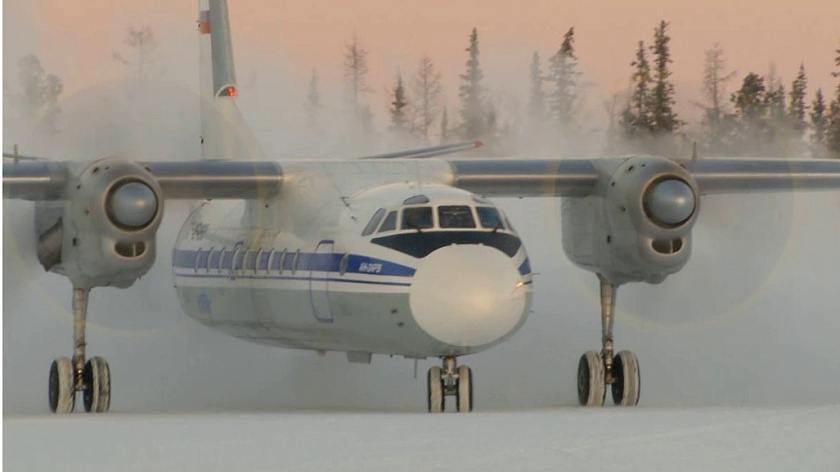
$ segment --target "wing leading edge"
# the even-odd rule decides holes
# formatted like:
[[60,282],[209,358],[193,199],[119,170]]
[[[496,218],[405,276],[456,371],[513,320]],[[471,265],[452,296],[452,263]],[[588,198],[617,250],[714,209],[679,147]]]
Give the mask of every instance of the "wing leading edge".
[[[489,197],[584,197],[592,193],[608,166],[601,165],[616,158],[599,159],[446,159],[452,170],[450,185]],[[705,159],[693,161],[674,161],[686,168],[696,180],[701,194],[749,193],[767,191],[840,189],[840,160],[722,159]],[[138,162],[158,180],[166,198],[181,199],[246,199],[271,197],[279,193],[284,177],[282,166],[276,161],[178,161],[172,162]],[[47,161],[4,161],[3,166],[3,197],[31,200],[51,200],[62,199],[70,175],[69,168],[78,163]]]

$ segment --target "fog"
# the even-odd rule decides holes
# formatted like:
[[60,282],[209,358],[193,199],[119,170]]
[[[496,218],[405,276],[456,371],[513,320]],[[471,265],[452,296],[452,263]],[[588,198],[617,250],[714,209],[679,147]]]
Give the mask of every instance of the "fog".
[[[704,198],[694,236],[693,256],[684,270],[657,286],[637,284],[620,287],[616,328],[616,348],[636,351],[642,370],[642,406],[709,406],[837,403],[840,390],[838,286],[840,263],[840,192],[790,195],[718,196]],[[189,208],[186,202],[168,202],[158,241],[158,258],[153,270],[128,290],[96,289],[91,293],[88,330],[88,354],[108,358],[112,373],[112,411],[123,412],[280,410],[310,408],[422,411],[425,407],[425,371],[437,360],[420,361],[417,379],[412,361],[375,355],[371,365],[348,364],[342,353],[319,354],[260,346],[225,336],[196,323],[179,310],[170,269],[170,248]],[[580,354],[600,347],[600,323],[596,276],[576,268],[563,255],[560,242],[559,199],[499,200],[525,241],[536,276],[533,310],[527,323],[509,342],[461,360],[474,369],[477,411],[576,405],[575,375]],[[32,143],[23,153],[85,159],[108,156],[144,159],[190,159],[198,155],[198,115],[197,82],[182,81],[183,70],[162,73],[142,87],[116,77],[79,88],[62,99],[61,132],[51,143]],[[47,372],[54,357],[72,355],[72,322],[69,281],[57,275],[44,273],[35,259],[31,203],[3,200],[3,406],[5,415],[46,413]],[[243,112],[269,156],[347,156],[356,151],[341,109],[324,109],[325,135],[313,137],[302,128],[304,85],[288,77],[279,56],[263,63],[245,53],[238,63]],[[570,144],[584,153],[594,153],[592,135]],[[338,97],[341,91],[326,83],[325,97]],[[391,143],[383,138],[376,146],[408,147],[411,143]],[[184,63],[195,70],[196,61],[191,56]],[[15,139],[4,135],[4,150]],[[182,43],[174,51],[188,50]]]

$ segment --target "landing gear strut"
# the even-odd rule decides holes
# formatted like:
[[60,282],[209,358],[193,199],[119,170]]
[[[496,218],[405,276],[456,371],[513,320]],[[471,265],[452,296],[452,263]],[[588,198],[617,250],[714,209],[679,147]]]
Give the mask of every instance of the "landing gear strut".
[[456,396],[456,409],[460,412],[471,412],[473,408],[473,393],[472,370],[466,366],[458,367],[455,356],[448,356],[443,359],[443,368],[435,366],[429,369],[427,382],[428,390],[428,411],[432,413],[442,413],[445,409],[445,396]]
[[100,357],[94,357],[86,361],[86,346],[85,337],[87,308],[89,293],[89,289],[73,287],[74,334],[74,354],[72,360],[65,357],[60,357],[53,361],[50,371],[48,386],[48,400],[51,411],[55,413],[71,413],[75,410],[76,392],[83,392],[83,402],[86,412],[108,412],[110,405],[110,370],[106,361]]
[[640,378],[638,361],[635,355],[629,351],[622,351],[615,355],[613,348],[613,332],[615,303],[618,286],[607,281],[603,276],[599,275],[602,322],[602,352],[590,351],[585,352],[579,362],[577,382],[579,401],[583,406],[603,406],[607,385],[611,386],[613,400],[616,405],[629,406],[635,406],[639,402],[640,386]]

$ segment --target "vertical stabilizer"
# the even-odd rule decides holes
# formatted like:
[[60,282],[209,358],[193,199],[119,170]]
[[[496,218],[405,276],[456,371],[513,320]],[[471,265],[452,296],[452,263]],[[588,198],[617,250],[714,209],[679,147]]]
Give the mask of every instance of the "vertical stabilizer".
[[230,26],[226,0],[199,0],[199,16],[198,27],[200,38],[201,110],[201,153],[203,159],[255,159],[262,158],[263,154],[251,130],[245,122],[236,104],[238,92],[235,76]]

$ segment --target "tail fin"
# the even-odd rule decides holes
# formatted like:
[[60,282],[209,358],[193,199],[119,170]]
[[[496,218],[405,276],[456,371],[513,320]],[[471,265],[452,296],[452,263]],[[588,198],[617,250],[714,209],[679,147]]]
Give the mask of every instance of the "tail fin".
[[251,130],[247,125],[236,104],[238,93],[236,82],[228,10],[226,0],[199,0],[200,67],[201,79],[201,154],[203,159],[262,159],[263,154]]

